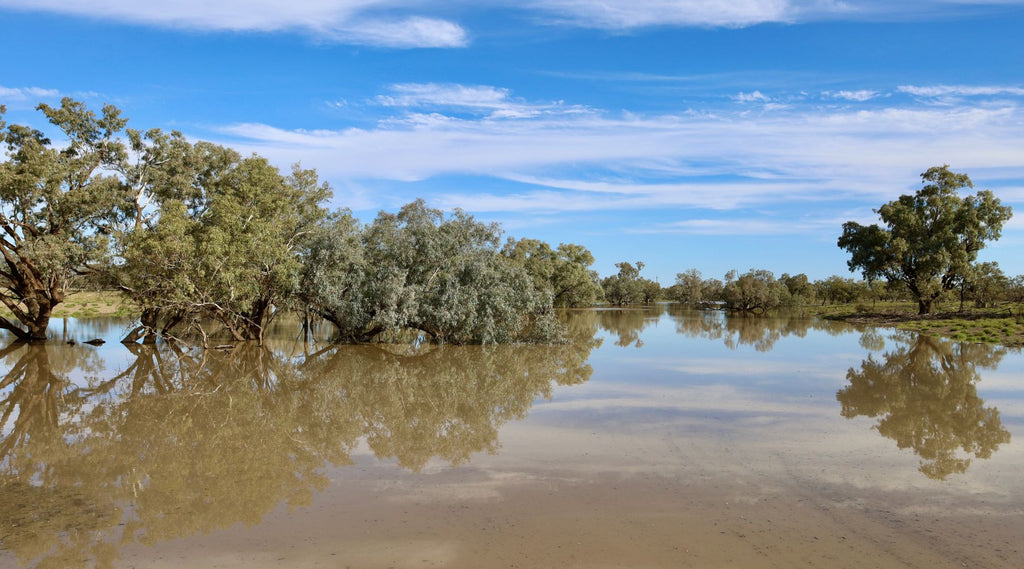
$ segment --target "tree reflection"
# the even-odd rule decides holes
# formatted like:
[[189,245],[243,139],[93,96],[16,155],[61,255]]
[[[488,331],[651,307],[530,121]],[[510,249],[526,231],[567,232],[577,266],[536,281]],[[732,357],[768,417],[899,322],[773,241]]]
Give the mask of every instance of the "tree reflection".
[[592,315],[600,328],[616,336],[614,346],[643,348],[641,333],[648,327],[657,323],[661,315],[665,310],[664,305],[656,305],[635,308],[592,310],[581,313],[583,315]]
[[896,338],[901,344],[896,350],[884,353],[884,361],[878,361],[872,355],[863,361],[860,370],[850,369],[847,374],[849,385],[837,393],[844,417],[851,418],[858,416],[879,417],[875,428],[885,437],[893,439],[901,449],[911,448],[921,459],[920,471],[930,478],[943,479],[954,473],[965,473],[971,462],[970,454],[977,458],[989,458],[999,445],[1010,442],[1010,434],[1001,424],[999,411],[993,407],[985,407],[975,388],[980,378],[978,368],[994,368],[1006,353],[1005,348],[979,344],[959,344],[938,338],[902,334]]
[[810,329],[821,329],[831,331],[837,327],[832,323],[796,315],[766,316],[742,315],[728,315],[720,311],[697,311],[689,310],[673,314],[677,333],[690,337],[720,340],[730,349],[736,349],[742,346],[751,346],[759,352],[770,352],[779,340],[787,336],[804,337]]
[[376,346],[337,346],[296,359],[245,344],[231,351],[197,350],[166,344],[130,346],[135,359],[120,373],[96,376],[80,386],[52,366],[49,351],[69,347],[22,345],[2,353],[9,368],[2,381],[2,461],[0,531],[3,546],[25,563],[43,567],[110,566],[118,556],[119,545],[132,542],[148,544],[242,523],[255,524],[281,501],[293,506],[309,503],[314,493],[328,485],[325,466],[349,464],[355,447],[364,439],[379,458],[392,458],[405,468],[418,469],[435,457],[457,465],[476,453],[495,451],[501,424],[525,416],[535,398],[550,396],[554,385],[585,382],[592,372],[586,363],[593,342],[554,346],[437,347],[425,350],[384,348]]

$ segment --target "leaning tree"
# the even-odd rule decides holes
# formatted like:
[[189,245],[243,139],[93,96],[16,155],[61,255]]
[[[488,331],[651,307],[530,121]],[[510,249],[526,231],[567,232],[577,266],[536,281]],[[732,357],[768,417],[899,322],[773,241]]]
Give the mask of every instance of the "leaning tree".
[[837,245],[852,254],[848,264],[851,271],[860,269],[868,281],[880,278],[904,284],[918,302],[919,314],[931,313],[933,302],[944,292],[953,289],[969,275],[979,252],[987,242],[998,239],[1003,225],[1012,215],[1011,207],[1005,206],[988,190],[979,191],[973,196],[959,196],[958,190],[974,187],[968,175],[952,172],[945,166],[931,168],[921,175],[925,185],[913,195],[903,195],[876,210],[884,225],[863,226],[853,221],[846,222]]
[[52,310],[64,301],[70,287],[106,250],[105,226],[120,199],[123,187],[109,167],[122,159],[125,149],[118,137],[126,122],[114,106],[105,106],[99,116],[79,102],[66,97],[58,108],[43,104],[37,107],[61,133],[61,139],[52,142],[43,132],[21,125],[0,123],[0,139],[5,151],[0,167],[0,267],[0,301],[13,317],[0,317],[0,327],[9,331],[20,341],[44,341]]

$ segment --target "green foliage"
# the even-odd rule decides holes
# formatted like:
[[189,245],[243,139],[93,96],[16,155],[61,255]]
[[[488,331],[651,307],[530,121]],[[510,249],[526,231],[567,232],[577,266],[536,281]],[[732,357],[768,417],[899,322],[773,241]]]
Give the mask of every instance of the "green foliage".
[[716,302],[722,300],[723,283],[717,279],[703,279],[701,272],[697,269],[693,268],[676,275],[676,283],[667,289],[668,298],[684,304],[695,306]]
[[635,266],[628,262],[615,263],[619,270],[618,274],[607,277],[600,282],[606,300],[613,304],[621,306],[633,303],[651,303],[659,299],[661,295],[661,287],[654,281],[639,276],[640,272],[644,268],[644,263],[638,261]]
[[397,214],[380,213],[371,225],[359,229],[349,216],[342,214],[315,234],[307,253],[302,292],[312,311],[336,325],[341,341],[358,342],[411,329],[426,333],[435,343],[478,344],[557,340],[559,333],[549,294],[537,289],[525,266],[499,251],[501,232],[497,225],[480,223],[458,209],[450,217],[419,200],[403,207]]
[[968,276],[979,251],[986,242],[998,239],[1003,225],[1011,216],[1011,207],[1002,206],[990,191],[980,191],[974,196],[959,197],[957,190],[974,186],[967,175],[950,172],[947,166],[931,168],[923,174],[924,187],[913,195],[903,195],[876,210],[884,224],[884,228],[876,224],[864,226],[852,221],[845,223],[837,245],[852,254],[847,266],[852,270],[860,269],[867,280],[885,279],[904,283],[919,304],[919,314],[930,313],[933,302]]
[[562,243],[554,250],[545,242],[533,239],[523,239],[517,240],[509,238],[501,253],[525,267],[539,290],[551,296],[554,306],[565,307],[581,307],[593,305],[603,293],[599,284],[597,273],[589,268],[595,261],[590,251],[580,245]]
[[121,195],[121,185],[109,169],[125,154],[124,146],[116,139],[126,123],[116,108],[107,105],[98,116],[79,102],[65,97],[58,108],[42,105],[37,107],[66,138],[55,145],[41,132],[22,125],[8,125],[0,120],[0,141],[6,148],[5,160],[0,165],[0,252],[5,260],[0,267],[0,300],[16,321],[0,317],[0,327],[9,330],[22,340],[43,340],[53,308],[63,302],[70,286],[105,253],[107,241],[104,230]]
[[329,187],[320,183],[315,172],[295,166],[287,178],[260,156],[243,158],[230,149],[206,143],[189,146],[176,135],[166,136],[154,130],[146,135],[147,145],[137,133],[132,133],[132,143],[142,162],[122,167],[125,177],[129,200],[122,203],[125,215],[117,233],[119,254],[110,269],[114,279],[143,310],[142,325],[151,332],[163,315],[165,330],[184,319],[212,316],[220,321],[235,340],[262,340],[265,327],[279,309],[287,307],[298,286],[302,266],[298,252],[303,240],[326,215],[320,204],[330,196]]
[[763,312],[787,305],[791,299],[789,291],[784,282],[776,280],[772,272],[761,269],[753,269],[741,275],[737,275],[735,271],[731,271],[727,274],[722,293],[722,299],[730,309],[739,310],[745,312]]

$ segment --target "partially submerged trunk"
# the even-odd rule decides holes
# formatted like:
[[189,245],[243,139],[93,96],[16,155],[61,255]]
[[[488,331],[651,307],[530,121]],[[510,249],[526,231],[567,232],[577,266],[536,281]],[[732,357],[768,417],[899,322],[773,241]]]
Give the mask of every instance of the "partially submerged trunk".
[[36,290],[35,295],[29,296],[19,305],[4,297],[3,302],[21,325],[0,316],[0,327],[11,332],[19,342],[45,342],[47,338],[46,333],[53,308],[63,301],[63,294],[58,291],[56,295],[44,290]]

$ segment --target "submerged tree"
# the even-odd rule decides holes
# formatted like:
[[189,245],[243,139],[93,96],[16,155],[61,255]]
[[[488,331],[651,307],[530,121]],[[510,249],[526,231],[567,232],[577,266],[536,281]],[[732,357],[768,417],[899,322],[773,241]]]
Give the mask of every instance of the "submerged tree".
[[524,266],[499,253],[501,231],[496,224],[482,224],[458,209],[450,217],[418,200],[406,205],[396,214],[380,213],[372,224],[360,229],[344,214],[316,235],[306,256],[303,291],[311,310],[336,325],[341,341],[359,342],[406,329],[418,330],[437,343],[503,343],[521,341],[551,341],[559,336],[557,323],[551,309],[551,296],[537,289]]
[[550,295],[555,306],[568,307],[592,306],[602,294],[596,272],[589,268],[594,262],[593,254],[581,245],[561,243],[556,250],[545,242],[534,239],[524,239],[516,240],[510,238],[502,250],[503,254],[524,266],[539,290]]
[[601,286],[604,292],[605,299],[610,303],[621,306],[633,303],[650,303],[656,300],[660,295],[661,289],[657,282],[640,276],[645,263],[638,261],[635,265],[628,262],[615,263],[619,270],[617,274],[607,277],[601,281]]
[[876,210],[885,226],[874,225],[864,226],[852,221],[846,222],[837,245],[852,254],[848,264],[851,271],[860,269],[867,280],[882,278],[903,283],[918,302],[919,314],[930,313],[934,302],[942,293],[953,289],[970,274],[972,265],[986,242],[998,239],[1003,225],[1011,216],[1011,207],[1001,205],[990,191],[984,190],[973,196],[960,197],[957,193],[960,189],[974,187],[968,175],[951,172],[947,166],[931,168],[921,175],[925,186],[913,195],[903,195]]
[[753,269],[741,275],[737,275],[737,271],[731,271],[727,274],[722,293],[722,297],[728,308],[745,312],[763,312],[775,309],[788,303],[791,298],[786,283],[776,280],[772,272],[761,269]]
[[106,106],[98,116],[79,102],[66,97],[58,109],[42,104],[38,108],[66,138],[55,144],[40,131],[21,125],[7,125],[0,119],[0,141],[6,148],[6,158],[0,165],[0,253],[4,256],[0,269],[0,301],[15,318],[0,317],[0,328],[10,331],[21,341],[43,341],[52,310],[64,301],[69,287],[107,252],[104,228],[120,198],[121,184],[107,168],[123,155],[124,147],[116,138],[126,123],[114,106]]
[[[244,158],[231,149],[208,143],[184,144],[176,137],[161,137],[158,132],[150,145],[143,145],[143,164],[125,170],[129,172],[150,172],[148,181],[126,175],[126,185],[132,185],[132,198],[118,235],[118,253],[110,269],[114,280],[142,310],[141,326],[124,340],[136,341],[141,335],[152,341],[161,319],[163,333],[184,319],[210,316],[219,321],[235,341],[263,340],[265,326],[280,309],[288,306],[297,288],[301,271],[300,246],[326,214],[319,204],[328,198],[331,190],[319,181],[315,171],[294,167],[290,176],[284,176],[264,158],[255,155]],[[143,195],[150,206],[138,207]]]

